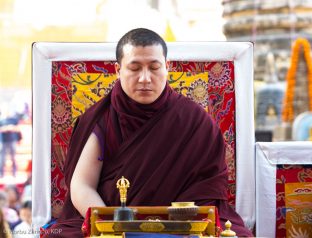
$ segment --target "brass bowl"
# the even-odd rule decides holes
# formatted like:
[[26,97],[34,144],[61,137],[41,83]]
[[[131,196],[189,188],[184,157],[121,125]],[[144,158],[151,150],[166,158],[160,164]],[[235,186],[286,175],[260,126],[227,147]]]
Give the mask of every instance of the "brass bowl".
[[195,205],[195,203],[193,202],[172,202],[171,205],[173,207],[194,207]]
[[194,204],[194,202],[172,202],[172,206],[168,207],[169,220],[179,220],[184,221],[189,220],[193,220],[196,216],[198,212],[199,207]]

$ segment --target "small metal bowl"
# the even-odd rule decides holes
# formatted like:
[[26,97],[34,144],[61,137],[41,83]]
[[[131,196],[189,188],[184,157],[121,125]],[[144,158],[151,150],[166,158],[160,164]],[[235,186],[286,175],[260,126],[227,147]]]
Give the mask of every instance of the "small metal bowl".
[[199,207],[195,205],[194,202],[172,202],[172,206],[168,207],[169,220],[179,220],[184,221],[189,220],[193,220],[196,216],[198,212]]

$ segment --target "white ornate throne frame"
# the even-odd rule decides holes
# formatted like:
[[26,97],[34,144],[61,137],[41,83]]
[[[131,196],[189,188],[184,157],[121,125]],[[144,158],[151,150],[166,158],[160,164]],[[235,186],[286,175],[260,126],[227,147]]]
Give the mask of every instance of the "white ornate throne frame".
[[276,237],[276,223],[277,219],[276,214],[277,202],[276,183],[276,174],[278,165],[312,165],[312,157],[311,153],[312,149],[312,143],[308,141],[288,141],[286,142],[257,142],[256,145],[256,218],[257,221],[256,226],[256,234],[260,237]]
[[[234,61],[235,82],[236,138],[236,209],[243,219],[247,226],[252,227],[255,222],[255,157],[254,114],[253,75],[253,44],[249,42],[177,42],[173,43],[168,43],[168,59],[179,61]],[[66,43],[44,42],[35,42],[32,47],[32,68],[33,106],[33,177],[32,188],[33,210],[32,214],[34,227],[40,227],[51,219],[51,88],[52,66],[52,61],[88,61],[115,60],[115,49],[116,43]]]

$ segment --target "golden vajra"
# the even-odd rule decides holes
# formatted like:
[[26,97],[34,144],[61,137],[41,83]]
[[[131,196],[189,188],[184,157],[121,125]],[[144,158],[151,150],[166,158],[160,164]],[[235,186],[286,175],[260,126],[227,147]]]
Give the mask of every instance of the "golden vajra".
[[121,205],[124,206],[125,206],[127,198],[127,190],[130,186],[130,184],[129,180],[128,180],[122,176],[122,178],[118,180],[116,184],[118,189],[119,189]]

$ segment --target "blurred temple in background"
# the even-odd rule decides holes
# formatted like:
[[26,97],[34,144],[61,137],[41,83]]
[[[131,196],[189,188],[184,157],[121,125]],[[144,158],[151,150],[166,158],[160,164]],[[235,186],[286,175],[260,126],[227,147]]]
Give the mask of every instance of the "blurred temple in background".
[[[286,87],[288,70],[291,66],[291,54],[294,43],[297,38],[303,38],[311,42],[312,38],[312,1],[292,0],[282,0],[278,1],[262,0],[223,0],[224,11],[223,15],[225,19],[224,32],[228,41],[250,41],[254,42],[254,60],[255,96],[255,109],[256,135],[265,141],[273,141],[293,140],[291,122],[286,125],[281,125],[282,121],[282,104],[285,103],[284,95]],[[295,116],[299,116],[299,112],[309,111],[309,105],[312,95],[308,95],[311,89],[311,84],[308,88],[308,75],[309,59],[300,54],[300,58],[299,62],[295,81],[297,82],[295,86],[296,95],[290,102],[288,97],[288,103],[294,104]]]
[[254,68],[256,81],[263,81],[266,76],[266,68],[267,54],[270,52],[274,54],[276,69],[278,80],[284,81],[289,64],[292,44],[295,39],[299,37],[307,38],[310,42],[312,39],[312,2],[299,0],[281,0],[277,1],[265,0],[223,0],[224,11],[223,15],[225,19],[224,32],[228,41],[252,41],[255,45],[255,63]]

